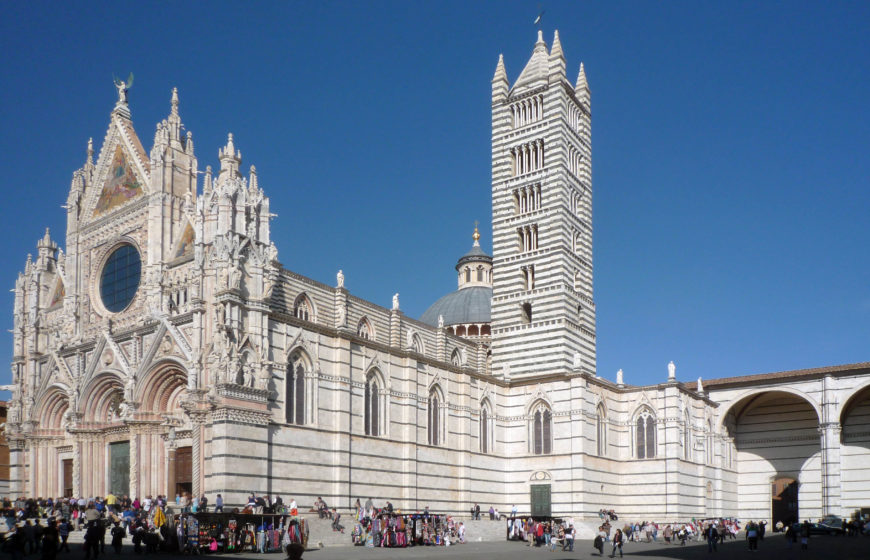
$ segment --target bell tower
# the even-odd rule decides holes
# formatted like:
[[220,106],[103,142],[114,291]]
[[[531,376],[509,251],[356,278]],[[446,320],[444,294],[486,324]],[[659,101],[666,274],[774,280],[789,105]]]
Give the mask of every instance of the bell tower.
[[595,311],[593,288],[591,145],[590,93],[582,63],[575,86],[566,77],[566,64],[557,30],[549,52],[540,30],[531,57],[515,82],[511,87],[501,55],[492,82],[492,150],[493,284],[492,316],[493,374],[507,378],[525,378],[569,372],[596,372]]

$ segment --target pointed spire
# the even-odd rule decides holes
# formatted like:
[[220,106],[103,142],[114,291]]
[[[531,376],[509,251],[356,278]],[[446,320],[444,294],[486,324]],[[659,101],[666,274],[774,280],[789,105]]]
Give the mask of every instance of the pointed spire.
[[249,187],[251,191],[256,192],[258,189],[258,181],[256,167],[253,165],[251,165],[250,170]]
[[499,54],[499,57],[496,70],[492,82],[503,81],[508,82],[507,74],[504,63],[503,54]]
[[89,137],[87,148],[87,155],[86,166],[93,166],[94,162],[94,154],[93,139]]
[[173,87],[171,99],[171,116],[178,116],[178,108],[179,102],[178,91],[177,87]]
[[494,103],[506,97],[509,89],[509,83],[502,54],[500,54],[498,62],[492,82],[492,97]]
[[579,70],[578,76],[575,87],[575,92],[579,93],[582,90],[589,90],[585,71],[583,62],[581,62]]
[[531,56],[513,87],[516,88],[526,85],[537,84],[539,81],[547,79],[549,67],[549,56],[546,44],[543,38],[542,30],[538,30],[538,36]]
[[562,80],[565,76],[566,68],[566,63],[559,36],[557,29],[554,33],[554,37],[552,47],[549,55],[548,66],[548,71],[551,82]]
[[564,58],[564,56],[561,44],[559,37],[559,31],[555,29],[553,43],[551,48],[550,55],[551,58],[558,56]]

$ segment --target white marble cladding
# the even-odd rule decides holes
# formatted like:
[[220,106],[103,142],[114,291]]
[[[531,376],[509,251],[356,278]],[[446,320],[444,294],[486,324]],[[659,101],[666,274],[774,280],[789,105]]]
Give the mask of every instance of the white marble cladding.
[[[136,496],[176,493],[176,483],[189,485],[193,495],[222,493],[228,506],[242,505],[250,491],[296,499],[306,509],[318,495],[343,510],[359,499],[389,500],[398,508],[466,513],[474,504],[530,512],[530,485],[550,484],[553,515],[595,519],[600,508],[615,509],[626,519],[680,520],[725,515],[772,520],[771,482],[790,477],[797,481],[800,518],[847,513],[870,502],[870,363],[710,381],[700,387],[671,380],[645,388],[610,382],[595,376],[595,308],[592,290],[591,201],[588,88],[582,67],[575,87],[568,84],[558,37],[548,54],[540,37],[532,58],[511,91],[501,60],[493,84],[493,206],[494,216],[493,375],[489,375],[486,341],[465,339],[404,316],[397,299],[389,309],[350,295],[339,272],[334,285],[306,278],[282,267],[269,230],[269,204],[253,166],[246,178],[240,172],[241,154],[229,135],[216,176],[208,166],[199,185],[191,134],[182,137],[177,95],[173,94],[171,114],[158,127],[150,159],[133,131],[126,102],[118,101],[97,163],[90,145],[85,166],[74,174],[67,206],[66,253],[46,234],[16,280],[13,325],[13,391],[5,428],[10,447],[10,492],[17,496],[100,495],[119,490],[109,468],[112,446],[129,451],[129,494]],[[112,314],[99,303],[99,277],[106,254],[120,243],[135,244],[142,259],[141,282],[128,308]],[[132,172],[143,192],[115,199],[117,184],[108,181],[110,166]],[[515,190],[535,186],[519,211],[513,204]],[[519,251],[518,229],[534,238],[529,251]],[[523,174],[514,177],[511,157],[521,157]],[[525,303],[532,305],[528,322],[519,315]]]

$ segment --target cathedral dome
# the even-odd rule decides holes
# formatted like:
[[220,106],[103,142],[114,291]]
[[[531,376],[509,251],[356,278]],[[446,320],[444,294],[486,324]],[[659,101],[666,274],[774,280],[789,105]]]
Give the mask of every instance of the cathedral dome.
[[490,323],[491,313],[492,287],[475,286],[457,290],[440,298],[426,310],[420,318],[422,322],[435,326],[439,324],[439,316],[443,316],[444,326],[472,323]]
[[440,298],[425,311],[419,320],[436,327],[443,320],[442,326],[449,327],[456,335],[484,336],[488,335],[491,318],[492,286],[492,258],[483,251],[479,243],[480,234],[476,226],[473,236],[474,242],[469,252],[460,257],[455,268],[458,274],[458,289]]

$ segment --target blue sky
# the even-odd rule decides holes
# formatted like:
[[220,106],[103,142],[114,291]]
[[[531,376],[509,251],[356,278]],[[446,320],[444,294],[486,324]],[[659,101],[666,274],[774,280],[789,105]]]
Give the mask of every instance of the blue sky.
[[[83,164],[88,136],[100,147],[116,95],[111,76],[136,73],[130,96],[134,123],[146,149],[150,149],[155,123],[168,114],[171,87],[179,87],[183,122],[193,133],[200,167],[217,166],[217,151],[232,131],[246,168],[252,163],[277,215],[272,229],[282,263],[290,269],[330,284],[341,267],[351,292],[387,307],[397,291],[405,313],[416,318],[441,295],[455,289],[454,263],[470,246],[474,220],[490,221],[490,81],[500,52],[514,80],[532,52],[538,2],[198,2],[80,3],[6,2],[0,18],[0,107],[0,164],[5,213],[0,228],[0,285],[9,288],[46,227],[63,242],[66,197],[72,172]],[[612,379],[621,367],[627,383],[642,384],[665,380],[668,360],[676,361],[678,378],[685,381],[870,360],[870,230],[867,226],[870,128],[870,4],[863,2],[571,2],[545,2],[543,26],[548,45],[558,28],[572,81],[582,59],[592,88],[594,233],[599,375]],[[12,328],[12,294],[2,289],[0,324]],[[0,338],[0,362],[11,360],[11,334]],[[483,228],[483,244],[489,251],[491,232]],[[9,368],[0,368],[0,382],[9,382]]]

